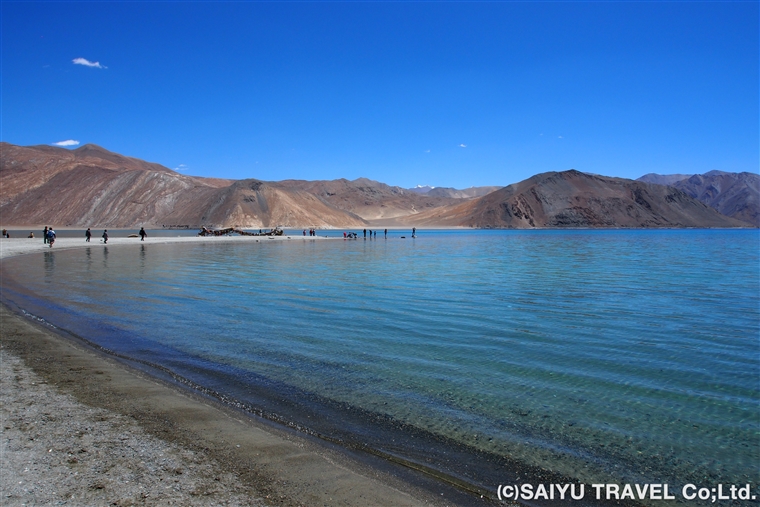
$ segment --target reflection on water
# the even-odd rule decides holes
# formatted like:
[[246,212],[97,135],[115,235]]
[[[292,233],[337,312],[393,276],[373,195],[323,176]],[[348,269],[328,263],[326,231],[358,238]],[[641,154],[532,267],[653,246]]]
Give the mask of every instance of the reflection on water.
[[[133,336],[149,342],[121,338],[107,343],[147,358],[157,358],[149,343],[171,347],[185,355],[171,358],[177,364],[203,358],[237,379],[228,386],[243,397],[245,384],[258,375],[452,439],[468,446],[555,470],[587,481],[618,480],[680,483],[705,479],[734,484],[757,481],[758,445],[759,322],[758,231],[548,231],[422,232],[417,239],[231,244],[210,242],[194,245],[144,245],[103,250],[100,269],[90,261],[97,251],[45,252],[43,279],[33,261],[18,262],[13,271],[24,283],[91,322],[107,323],[108,335]],[[53,293],[41,290],[48,277],[56,280]]]

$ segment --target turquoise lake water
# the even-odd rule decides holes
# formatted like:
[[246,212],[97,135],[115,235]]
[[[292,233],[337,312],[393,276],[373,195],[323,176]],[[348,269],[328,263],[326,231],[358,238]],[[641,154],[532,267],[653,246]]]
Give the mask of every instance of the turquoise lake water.
[[[383,452],[418,461],[486,487],[500,478],[500,457],[588,482],[666,482],[672,484],[755,484],[760,477],[760,233],[755,230],[668,230],[664,231],[421,231],[415,240],[393,231],[388,239],[226,244],[213,240],[191,245],[92,246],[85,250],[55,251],[3,261],[5,284],[15,280],[26,291],[5,290],[5,299],[66,329],[120,353],[157,363],[229,397],[280,415],[280,419],[339,441],[367,443]],[[439,456],[426,457],[421,439],[444,447]],[[285,405],[268,404],[266,392],[275,392]],[[457,451],[456,463],[445,462],[446,446]]]

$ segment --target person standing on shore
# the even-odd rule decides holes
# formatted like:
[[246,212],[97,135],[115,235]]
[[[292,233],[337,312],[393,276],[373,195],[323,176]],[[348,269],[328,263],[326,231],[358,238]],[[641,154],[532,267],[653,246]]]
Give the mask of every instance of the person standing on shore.
[[102,236],[103,240],[104,240],[104,244],[107,244],[108,239],[108,235],[107,230],[104,230],[104,232]]
[[90,242],[92,234],[90,228],[88,228],[85,234],[86,238],[86,242]]
[[56,239],[56,234],[52,227],[48,227],[47,230],[47,237],[49,245],[51,249]]
[[388,232],[387,228],[385,229],[384,230],[384,236],[386,240],[387,238],[387,232]]
[[48,228],[46,225],[43,231],[43,243],[46,244],[48,243]]
[[141,236],[141,241],[145,241],[144,240],[147,235],[146,230],[145,232],[144,227],[141,227],[140,231],[139,232],[140,238]]

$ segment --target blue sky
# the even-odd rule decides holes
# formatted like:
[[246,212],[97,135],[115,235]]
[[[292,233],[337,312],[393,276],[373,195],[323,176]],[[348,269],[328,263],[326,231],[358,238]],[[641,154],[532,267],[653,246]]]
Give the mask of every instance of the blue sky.
[[406,188],[419,184],[456,187],[511,184],[541,172],[571,169],[633,179],[647,173],[699,173],[714,170],[758,172],[759,156],[759,2],[70,2],[2,2],[2,106],[0,139],[18,145],[50,144],[70,140],[98,144],[112,151],[158,163],[191,175],[241,179],[325,179],[366,177]]

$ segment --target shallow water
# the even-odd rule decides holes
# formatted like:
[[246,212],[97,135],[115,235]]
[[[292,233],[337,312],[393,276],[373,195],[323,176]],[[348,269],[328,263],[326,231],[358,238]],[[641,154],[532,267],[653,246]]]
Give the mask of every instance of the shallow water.
[[[758,231],[671,230],[665,231],[422,231],[415,240],[393,231],[386,240],[291,242],[236,244],[146,245],[53,252],[4,261],[4,284],[14,278],[30,292],[4,291],[5,298],[109,349],[158,363],[211,388],[257,406],[261,386],[292,398],[292,405],[332,403],[330,414],[316,410],[314,418],[333,419],[352,412],[344,421],[318,422],[303,414],[297,423],[341,440],[371,441],[380,420],[393,422],[395,432],[459,444],[473,471],[459,474],[470,480],[486,477],[500,455],[585,481],[757,484],[760,458],[760,268]],[[387,445],[382,451],[403,455],[406,445]],[[285,418],[299,419],[298,408]]]

